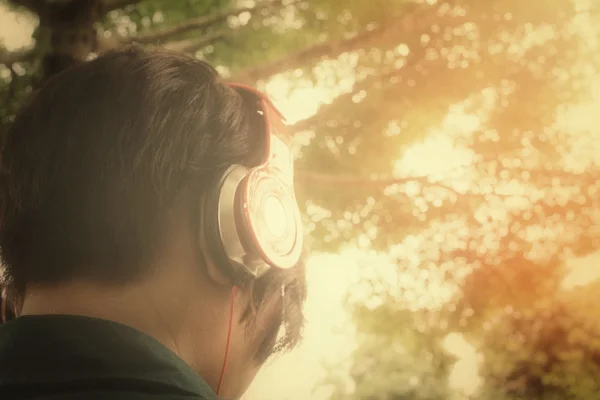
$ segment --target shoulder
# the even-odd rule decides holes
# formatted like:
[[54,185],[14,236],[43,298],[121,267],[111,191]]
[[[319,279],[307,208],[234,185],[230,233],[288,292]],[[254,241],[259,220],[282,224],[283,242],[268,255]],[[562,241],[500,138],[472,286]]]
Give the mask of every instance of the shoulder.
[[[116,391],[100,391],[92,393],[86,392],[74,393],[37,397],[29,400],[219,400],[216,396],[212,394],[201,395],[199,398],[198,395],[162,394],[151,393],[150,391],[146,392]],[[13,400],[21,400],[18,398],[14,398]]]

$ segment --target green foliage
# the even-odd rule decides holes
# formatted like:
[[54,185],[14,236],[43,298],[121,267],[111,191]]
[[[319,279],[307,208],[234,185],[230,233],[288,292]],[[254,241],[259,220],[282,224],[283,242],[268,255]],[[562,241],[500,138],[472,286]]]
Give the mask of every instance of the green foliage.
[[[498,398],[538,400],[561,399],[581,400],[595,398],[600,390],[600,384],[596,378],[600,372],[600,316],[595,306],[595,299],[600,283],[595,283],[586,287],[564,293],[554,297],[538,300],[530,309],[503,314],[486,332],[482,346],[487,361],[483,373],[486,384],[482,393],[482,398]],[[497,393],[503,393],[505,397],[498,397]]]
[[[585,166],[567,167],[566,160],[583,137],[556,123],[560,110],[585,99],[586,82],[599,65],[596,50],[567,21],[577,15],[569,1],[558,1],[543,9],[523,1],[468,2],[467,12],[441,15],[445,5],[422,12],[410,38],[390,43],[382,39],[376,46],[385,50],[404,42],[412,52],[406,57],[396,56],[382,60],[372,80],[366,79],[364,100],[357,103],[350,95],[325,108],[307,126],[319,133],[311,146],[303,152],[300,163],[304,169],[319,169],[343,178],[348,175],[365,177],[365,181],[333,186],[330,179],[307,186],[305,197],[331,212],[326,218],[319,217],[312,234],[325,239],[320,245],[331,251],[350,242],[357,243],[372,230],[369,246],[386,251],[409,247],[407,236],[415,234],[422,238],[421,246],[403,253],[417,259],[415,272],[403,272],[408,260],[399,257],[398,272],[419,280],[420,272],[432,265],[444,273],[447,283],[456,285],[456,297],[441,312],[440,325],[449,331],[460,330],[481,347],[486,357],[482,366],[487,382],[482,399],[516,399],[591,398],[598,390],[594,383],[600,363],[590,348],[579,349],[568,340],[552,365],[552,372],[543,379],[534,363],[518,363],[535,357],[554,357],[554,341],[538,342],[533,331],[525,331],[513,352],[506,351],[505,338],[517,328],[511,324],[491,339],[486,329],[508,309],[510,317],[528,312],[535,319],[544,318],[537,300],[557,301],[559,284],[564,275],[562,256],[568,251],[582,255],[600,248],[597,192],[599,188],[597,162],[581,162]],[[405,145],[439,127],[451,107],[463,102],[474,112],[493,91],[497,98],[472,134],[462,132],[450,138],[456,146],[474,155],[476,161],[460,175],[470,176],[466,181],[449,173],[424,179],[399,177],[396,185],[386,178],[380,187],[365,182],[371,174],[394,176],[394,162]],[[404,344],[403,320],[379,311],[411,302],[402,296],[403,286],[388,278],[376,282],[399,296],[384,295],[381,306],[369,311],[369,321],[355,312],[357,326],[370,326],[375,332],[396,332],[388,344],[365,342],[354,355],[356,367],[377,359],[385,360],[394,339]],[[353,376],[358,385],[353,398],[394,398],[394,389],[383,390],[376,381]],[[518,391],[494,382],[503,377],[528,376]],[[401,121],[400,138],[386,136],[386,122]],[[398,364],[383,369],[392,375],[418,368]],[[402,79],[389,81],[389,65],[401,59],[404,67],[391,73]],[[565,322],[561,335],[577,335],[573,322]],[[587,332],[584,346],[594,346],[598,331]],[[544,29],[550,29],[546,38],[526,43],[536,29],[543,38]],[[363,54],[358,66],[367,59],[372,67],[373,60]],[[435,345],[414,345],[421,351]],[[378,79],[386,83],[379,87],[373,83]]]
[[331,400],[353,399],[447,400],[451,394],[447,380],[447,376],[454,360],[442,347],[443,331],[431,326],[431,321],[424,320],[423,316],[401,309],[390,308],[391,303],[373,310],[358,305],[355,310],[359,341],[359,346],[354,355],[356,361],[351,369],[350,374],[355,388],[348,388],[341,384],[337,384]]
[[[151,32],[156,29],[160,29],[177,26],[183,22],[190,19],[210,15],[221,10],[231,8],[235,2],[228,0],[190,0],[180,1],[158,0],[145,0],[133,6],[129,6],[122,10],[116,10],[109,14],[104,18],[103,25],[105,29],[112,30],[118,28],[122,23],[121,19],[125,16],[132,25],[128,27],[129,33],[146,32]],[[191,37],[197,36],[199,32],[191,32],[186,36]],[[224,24],[219,24],[221,28]]]
[[33,90],[31,85],[33,77],[30,74],[32,69],[24,70],[17,68],[12,70],[6,67],[0,66],[0,136],[9,125],[21,104]]

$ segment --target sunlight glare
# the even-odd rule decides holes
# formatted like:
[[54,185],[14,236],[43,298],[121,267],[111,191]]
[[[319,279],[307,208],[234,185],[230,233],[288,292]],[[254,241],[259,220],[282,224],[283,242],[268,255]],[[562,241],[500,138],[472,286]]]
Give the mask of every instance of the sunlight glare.
[[35,21],[30,15],[14,12],[9,9],[7,5],[0,3],[0,45],[6,47],[6,50],[13,51],[26,46],[30,46],[32,42],[32,35],[35,28]]

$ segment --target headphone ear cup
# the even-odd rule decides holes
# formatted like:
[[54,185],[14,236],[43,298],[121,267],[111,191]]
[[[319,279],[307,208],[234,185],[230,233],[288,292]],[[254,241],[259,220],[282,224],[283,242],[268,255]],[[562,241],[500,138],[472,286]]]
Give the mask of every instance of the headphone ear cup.
[[204,197],[202,208],[200,214],[202,220],[200,225],[203,230],[203,235],[199,235],[204,237],[206,251],[209,253],[209,257],[216,267],[222,269],[224,273],[235,281],[236,275],[234,268],[229,259],[224,247],[220,236],[219,217],[219,203],[222,187],[227,175],[227,171],[219,175],[218,179],[207,191]]

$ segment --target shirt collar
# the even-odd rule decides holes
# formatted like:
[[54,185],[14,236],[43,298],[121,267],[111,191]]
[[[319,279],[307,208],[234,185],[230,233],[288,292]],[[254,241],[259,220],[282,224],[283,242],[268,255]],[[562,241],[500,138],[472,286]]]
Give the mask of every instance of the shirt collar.
[[207,383],[178,356],[155,339],[133,328],[116,322],[89,317],[65,315],[48,315],[44,316],[22,316],[0,327],[0,385],[26,385],[113,379],[143,381],[165,385],[174,389],[204,398],[218,399]]

